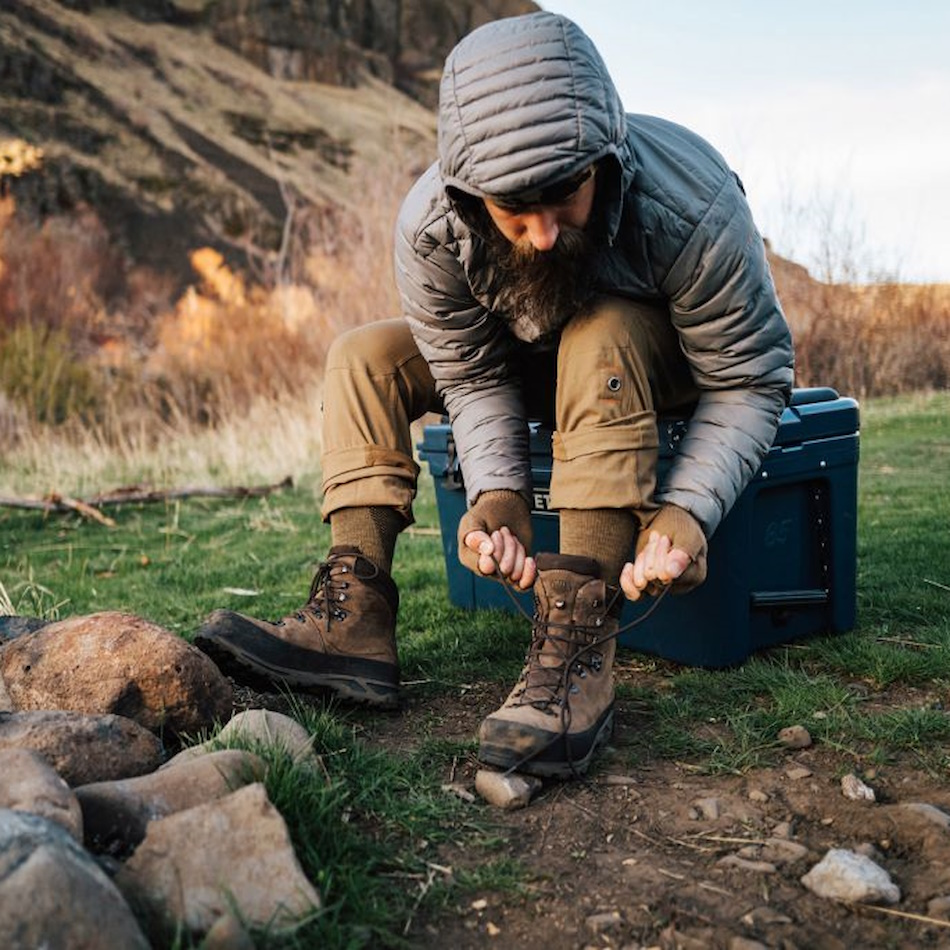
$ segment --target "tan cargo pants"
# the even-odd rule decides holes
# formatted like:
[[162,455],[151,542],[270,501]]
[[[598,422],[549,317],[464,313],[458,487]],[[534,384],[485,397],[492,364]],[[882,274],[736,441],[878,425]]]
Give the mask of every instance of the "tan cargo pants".
[[[589,311],[572,319],[562,331],[556,357],[526,358],[520,370],[526,377],[526,392],[546,386],[554,409],[553,464],[550,494],[553,509],[621,508],[634,511],[650,505],[655,487],[658,444],[656,413],[688,408],[698,395],[666,307],[618,298],[602,298]],[[410,524],[419,468],[414,460],[410,423],[430,411],[443,411],[432,377],[404,319],[392,319],[360,327],[337,337],[328,354],[325,378],[322,461],[325,520],[344,507],[389,506],[399,509]]]

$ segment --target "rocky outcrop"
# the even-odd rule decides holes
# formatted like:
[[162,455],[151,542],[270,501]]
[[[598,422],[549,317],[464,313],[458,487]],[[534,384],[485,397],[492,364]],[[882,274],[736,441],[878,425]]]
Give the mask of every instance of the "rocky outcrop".
[[243,266],[248,248],[264,254],[278,248],[290,201],[302,206],[357,205],[362,184],[350,171],[391,158],[394,136],[405,151],[408,177],[425,167],[433,153],[435,88],[444,55],[463,33],[484,21],[536,8],[525,0],[162,0],[68,0],[21,0],[0,6],[0,137],[16,136],[44,149],[44,171],[15,180],[11,186],[20,210],[40,217],[86,204],[94,208],[117,243],[134,261],[187,282],[191,277],[187,252],[208,244]]

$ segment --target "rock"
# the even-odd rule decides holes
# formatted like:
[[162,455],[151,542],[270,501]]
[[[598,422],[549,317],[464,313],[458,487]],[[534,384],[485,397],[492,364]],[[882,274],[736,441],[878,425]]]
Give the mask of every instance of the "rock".
[[77,788],[76,793],[84,818],[86,843],[93,851],[117,854],[128,853],[144,839],[150,821],[226,796],[239,787],[263,779],[267,766],[258,756],[243,750],[222,750],[207,754],[169,769],[164,768],[152,773],[133,778],[88,784]]
[[950,920],[950,894],[930,899],[927,906],[927,915],[931,917],[943,920]]
[[320,907],[320,897],[305,876],[297,861],[284,820],[270,802],[262,784],[252,784],[219,800],[150,822],[145,839],[115,878],[125,895],[148,916],[151,929],[174,933],[178,923],[193,934],[206,933],[223,914],[233,912],[249,926],[268,927],[273,934]]
[[698,810],[701,817],[707,820],[715,820],[719,818],[721,813],[721,801],[717,798],[708,797],[696,800],[692,803]]
[[780,744],[786,748],[796,750],[807,748],[811,746],[813,741],[809,731],[804,727],[800,725],[794,725],[780,730],[777,737]]
[[478,794],[490,804],[505,810],[516,810],[527,806],[533,796],[542,786],[542,781],[537,777],[515,773],[508,774],[480,768],[476,774],[475,787]]
[[854,801],[876,801],[876,795],[873,789],[868,786],[855,775],[850,773],[842,777],[841,782],[841,787],[843,795],[847,798]]
[[25,812],[40,816],[62,827],[79,843],[83,840],[82,812],[78,800],[62,777],[39,754],[29,749],[10,748],[0,750],[0,773],[3,777],[3,782],[0,786],[0,808]]
[[312,749],[313,738],[300,723],[288,716],[266,709],[251,709],[240,712],[233,716],[215,737],[201,744],[185,749],[162,767],[167,768],[229,745],[235,743],[252,748],[257,745],[279,748],[286,752],[296,764],[319,765],[319,758]]
[[67,711],[32,711],[15,713],[0,712],[0,749],[18,748],[34,750],[71,786],[130,777],[155,770],[162,760],[162,745],[155,735],[131,720],[115,715],[90,715]]
[[42,618],[19,616],[0,615],[0,645],[25,634],[32,633],[50,623]]
[[765,804],[770,800],[770,796],[765,792],[759,789],[751,789],[748,793],[749,800],[758,804]]
[[232,715],[232,692],[230,683],[207,656],[175,634],[142,618],[120,612],[104,612],[48,624],[39,630],[9,642],[0,653],[0,672],[16,711],[58,709],[89,713],[123,715],[153,731],[168,730],[173,734],[194,733]]
[[585,922],[587,929],[596,934],[603,934],[615,930],[623,924],[623,918],[619,911],[614,911],[599,913],[587,917]]
[[901,810],[918,815],[933,824],[943,828],[950,828],[950,815],[935,806],[926,803],[914,802],[909,803],[904,803],[899,806]]
[[801,878],[801,883],[818,896],[830,899],[866,903],[882,902],[895,905],[900,899],[900,891],[886,871],[867,857],[842,849],[831,849],[820,862]]
[[813,773],[808,767],[800,765],[793,765],[788,767],[785,771],[786,776],[793,781],[798,781],[810,777]]
[[0,919],[3,923],[4,950],[34,950],[41,947],[76,948],[121,948],[129,950],[148,950],[149,946],[132,912],[116,887],[91,857],[59,825],[37,816],[5,809],[0,811]]

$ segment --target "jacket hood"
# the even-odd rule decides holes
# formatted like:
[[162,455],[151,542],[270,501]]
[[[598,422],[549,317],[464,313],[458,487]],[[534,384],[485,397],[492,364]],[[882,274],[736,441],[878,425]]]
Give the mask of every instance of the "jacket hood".
[[439,164],[444,186],[478,197],[501,197],[544,187],[568,177],[593,162],[613,156],[615,195],[619,198],[621,169],[632,175],[625,139],[625,117],[621,100],[594,44],[576,24],[561,15],[540,12],[491,22],[464,37],[448,56],[441,81],[438,126]]

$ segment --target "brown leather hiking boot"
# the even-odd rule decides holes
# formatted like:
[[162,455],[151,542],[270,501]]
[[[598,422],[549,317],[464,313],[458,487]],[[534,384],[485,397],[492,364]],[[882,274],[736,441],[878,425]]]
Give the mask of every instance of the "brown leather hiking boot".
[[353,547],[332,547],[326,561],[321,564],[313,581],[307,604],[297,612],[272,623],[225,610],[214,611],[197,633],[193,643],[239,680],[250,675],[304,689],[329,690],[349,700],[389,708],[398,704],[399,673],[395,637],[398,591],[391,577]]
[[567,555],[541,554],[537,556],[538,578],[534,586],[536,608],[531,642],[522,674],[503,705],[483,721],[479,733],[479,760],[493,767],[543,776],[566,777],[585,773],[598,746],[609,739],[613,720],[614,691],[612,673],[620,605],[613,607],[618,592],[599,579],[597,563],[589,558]]

